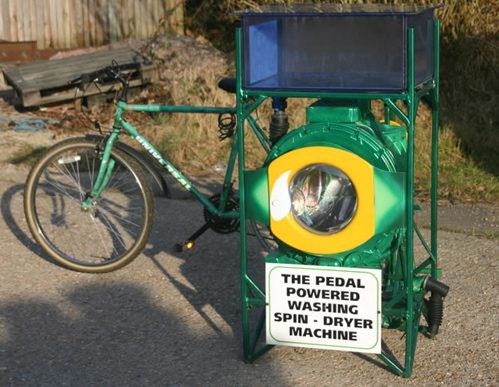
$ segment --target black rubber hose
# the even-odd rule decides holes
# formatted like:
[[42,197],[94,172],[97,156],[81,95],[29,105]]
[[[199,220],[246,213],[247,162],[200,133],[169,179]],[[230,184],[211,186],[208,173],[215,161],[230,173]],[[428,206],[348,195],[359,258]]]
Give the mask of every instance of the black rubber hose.
[[273,113],[270,124],[269,134],[269,138],[273,146],[282,136],[286,134],[289,128],[288,115],[284,111],[278,110]]
[[443,317],[443,298],[440,294],[432,292],[429,300],[428,313],[428,332],[432,337],[438,335],[439,327],[442,323]]
[[431,291],[431,295],[429,300],[428,311],[428,332],[432,338],[438,334],[439,328],[442,323],[443,317],[443,299],[447,294],[449,290],[448,286],[436,280],[429,276],[425,282],[425,289]]

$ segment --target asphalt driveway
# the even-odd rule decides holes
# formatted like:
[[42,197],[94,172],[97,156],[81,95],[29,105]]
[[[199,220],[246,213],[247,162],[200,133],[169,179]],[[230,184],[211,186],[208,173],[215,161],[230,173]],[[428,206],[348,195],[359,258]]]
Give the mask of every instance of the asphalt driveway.
[[[29,235],[22,210],[22,191],[27,169],[3,163],[0,175],[1,220],[0,281],[0,386],[334,386],[338,385],[401,386],[409,385],[490,386],[499,384],[499,312],[498,269],[499,243],[497,239],[479,237],[498,231],[498,208],[493,206],[442,207],[441,226],[453,232],[441,231],[439,240],[443,282],[452,287],[445,304],[444,321],[437,341],[420,336],[416,353],[413,376],[409,381],[392,374],[375,356],[313,349],[276,347],[251,365],[242,362],[241,308],[239,294],[239,259],[237,234],[226,236],[208,232],[199,240],[195,249],[184,253],[172,253],[172,246],[193,232],[202,223],[202,210],[198,204],[179,195],[174,199],[157,198],[157,219],[151,240],[143,254],[127,267],[105,275],[83,274],[66,270],[49,261]],[[387,331],[384,337],[396,353],[402,349],[404,341],[401,332]],[[256,241],[250,243],[252,265],[261,265],[261,252]],[[424,227],[428,215],[425,208],[419,220]],[[212,186],[211,181],[200,181],[209,190]]]

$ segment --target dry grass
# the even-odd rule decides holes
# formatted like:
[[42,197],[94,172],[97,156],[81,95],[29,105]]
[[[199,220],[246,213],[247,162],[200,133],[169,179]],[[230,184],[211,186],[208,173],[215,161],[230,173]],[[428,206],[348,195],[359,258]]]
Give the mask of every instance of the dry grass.
[[[447,5],[436,12],[442,23],[441,77],[442,81],[441,99],[440,162],[440,196],[451,201],[463,201],[474,200],[499,202],[499,162],[497,150],[499,146],[498,92],[499,88],[498,65],[499,61],[498,2],[486,0],[442,0]],[[231,140],[218,141],[217,117],[208,115],[162,114],[146,120],[140,118],[140,126],[144,133],[182,169],[187,167],[189,172],[198,174],[210,172],[215,164],[226,160]],[[153,89],[145,98],[152,103],[166,103],[180,105],[217,106],[234,106],[234,97],[215,87],[220,78],[233,74],[233,68],[220,70],[199,68],[189,70],[185,68],[179,81],[165,85],[157,94]],[[429,191],[428,181],[430,157],[430,124],[423,110],[416,133],[416,179],[418,192],[425,197]],[[291,127],[297,127],[305,123],[304,110],[309,101],[291,100],[288,111],[291,115]],[[249,167],[257,167],[264,156],[256,142],[250,135],[246,142]],[[276,2],[280,0],[225,0],[224,10],[228,11],[247,8],[260,4]],[[383,1],[369,0],[361,1],[343,0],[342,3],[428,3],[431,1]],[[262,126],[268,126],[271,110],[267,104],[258,109]]]
[[[220,142],[218,138],[218,116],[210,114],[160,113],[156,113],[145,118],[143,114],[134,114],[131,120],[132,124],[137,124],[141,131],[158,149],[166,154],[181,169],[189,168],[190,173],[198,174],[207,173],[216,163],[227,159],[231,140]],[[213,72],[199,71],[186,71],[185,75],[181,81],[171,84],[167,101],[162,98],[164,94],[163,89],[155,93],[154,89],[147,92],[147,102],[152,103],[197,106],[234,106],[235,102],[234,96],[219,89],[216,85],[222,76]]]

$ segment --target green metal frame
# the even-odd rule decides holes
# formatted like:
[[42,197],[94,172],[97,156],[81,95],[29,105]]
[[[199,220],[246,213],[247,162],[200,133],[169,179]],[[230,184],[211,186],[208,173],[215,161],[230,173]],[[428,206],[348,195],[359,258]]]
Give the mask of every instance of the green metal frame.
[[[385,105],[385,117],[387,121],[396,116],[407,126],[407,176],[405,189],[406,193],[406,238],[398,250],[403,264],[399,269],[404,287],[396,296],[384,303],[383,313],[403,318],[406,323],[395,328],[405,331],[405,357],[403,365],[391,356],[385,353],[378,355],[396,374],[406,377],[411,376],[418,335],[424,328],[420,327],[420,317],[425,308],[423,301],[425,291],[419,291],[423,282],[420,274],[430,274],[434,279],[438,276],[437,242],[438,121],[439,97],[439,20],[434,20],[433,78],[421,85],[415,85],[414,42],[414,30],[409,29],[407,33],[408,50],[407,57],[407,91],[402,93],[362,93],[288,92],[244,90],[242,86],[242,64],[241,31],[236,31],[237,100],[239,176],[241,209],[240,246],[244,358],[247,362],[253,361],[270,349],[271,345],[259,345],[265,325],[265,293],[256,283],[249,272],[247,249],[245,180],[244,137],[245,124],[251,112],[259,106],[267,97],[360,99],[367,100],[381,99]],[[431,238],[429,246],[414,222],[414,135],[416,115],[422,99],[431,107],[432,117],[431,214]],[[430,257],[416,267],[414,259],[414,233],[416,233]],[[257,323],[252,325],[251,318],[257,311],[261,313]],[[404,103],[407,109],[407,114],[397,105],[397,101]]]
[[[269,97],[357,99],[366,100],[381,99],[385,104],[386,121],[396,116],[407,126],[407,177],[405,186],[406,198],[406,237],[399,247],[399,254],[404,267],[398,267],[397,275],[404,286],[398,286],[396,296],[383,302],[383,313],[404,320],[403,324],[395,324],[394,328],[405,331],[405,357],[403,366],[395,359],[384,353],[378,355],[395,373],[407,377],[411,376],[418,334],[422,330],[419,324],[421,314],[424,310],[421,274],[429,274],[434,278],[438,278],[437,242],[438,117],[439,99],[439,20],[434,23],[434,77],[420,86],[415,84],[414,47],[414,30],[408,29],[407,91],[403,93],[362,93],[264,92],[244,90],[242,86],[242,69],[241,32],[236,31],[236,107],[205,107],[189,106],[133,105],[119,100],[112,132],[106,140],[100,169],[92,193],[82,204],[82,210],[88,210],[106,186],[114,168],[111,151],[123,128],[174,177],[186,190],[190,192],[211,212],[225,218],[240,218],[240,250],[244,359],[250,363],[270,349],[271,345],[259,345],[265,324],[265,293],[248,272],[247,235],[245,145],[245,128],[247,124],[254,133],[264,149],[269,153],[271,145],[251,114]],[[237,115],[237,128],[230,156],[219,208],[215,207],[185,176],[129,123],[124,118],[125,111],[217,114],[228,113]],[[421,99],[431,107],[432,115],[431,213],[431,239],[429,245],[413,222],[414,204],[414,135],[416,115]],[[225,201],[229,197],[236,159],[238,163],[240,211],[225,211]],[[418,237],[430,256],[415,268],[414,255],[414,232]],[[257,322],[252,327],[251,316],[259,310],[260,314]],[[407,114],[397,104],[398,100],[406,105]]]

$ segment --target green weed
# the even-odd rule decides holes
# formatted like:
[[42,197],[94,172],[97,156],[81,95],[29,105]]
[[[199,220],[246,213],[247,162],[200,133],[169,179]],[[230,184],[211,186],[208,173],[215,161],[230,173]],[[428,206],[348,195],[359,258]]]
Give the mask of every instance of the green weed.
[[24,146],[16,151],[11,157],[7,159],[7,162],[15,165],[24,164],[29,166],[33,166],[40,156],[44,154],[49,147],[40,147]]

